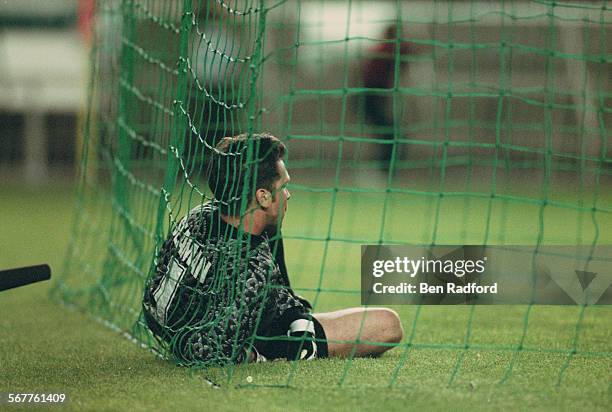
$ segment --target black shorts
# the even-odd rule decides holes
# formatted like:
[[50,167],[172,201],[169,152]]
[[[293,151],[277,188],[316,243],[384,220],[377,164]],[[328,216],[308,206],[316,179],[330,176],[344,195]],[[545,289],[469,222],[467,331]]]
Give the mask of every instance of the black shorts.
[[[285,359],[287,356],[287,339],[269,339],[278,336],[284,336],[283,332],[266,334],[266,336],[271,338],[262,339],[255,339],[254,346],[258,352],[269,360],[279,359],[281,358]],[[328,346],[324,329],[318,320],[314,317],[312,317],[315,331],[315,340],[317,347],[317,358],[328,358]]]

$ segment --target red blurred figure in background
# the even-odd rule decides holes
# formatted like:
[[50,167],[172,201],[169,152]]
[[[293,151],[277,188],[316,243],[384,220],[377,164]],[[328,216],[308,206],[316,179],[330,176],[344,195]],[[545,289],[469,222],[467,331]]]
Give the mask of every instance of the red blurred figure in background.
[[96,0],[79,0],[78,7],[78,18],[77,25],[80,32],[86,44],[90,45],[92,40],[93,34],[93,27],[95,15],[95,6]]
[[[407,68],[407,62],[401,60],[402,56],[421,53],[419,45],[401,41],[401,26],[399,36],[397,24],[392,24],[385,29],[384,42],[379,42],[369,50],[370,57],[366,60],[363,70],[363,86],[369,89],[386,89],[384,90],[366,92],[364,104],[366,121],[380,129],[378,135],[387,140],[392,140],[394,136],[394,123],[402,120],[395,117],[393,111],[393,96],[397,91],[392,89],[399,86],[401,74]],[[383,144],[384,159],[390,163],[394,144]],[[396,63],[397,59],[398,69],[396,82]],[[398,38],[400,42],[398,48]]]

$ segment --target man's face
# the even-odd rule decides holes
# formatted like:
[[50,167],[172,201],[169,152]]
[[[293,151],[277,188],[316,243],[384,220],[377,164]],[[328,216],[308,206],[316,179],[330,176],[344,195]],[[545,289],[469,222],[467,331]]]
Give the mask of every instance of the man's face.
[[273,183],[272,197],[273,201],[268,209],[269,219],[269,225],[280,226],[284,217],[287,207],[287,202],[291,196],[287,186],[290,180],[290,178],[283,160],[279,160],[277,163],[277,168],[280,178]]

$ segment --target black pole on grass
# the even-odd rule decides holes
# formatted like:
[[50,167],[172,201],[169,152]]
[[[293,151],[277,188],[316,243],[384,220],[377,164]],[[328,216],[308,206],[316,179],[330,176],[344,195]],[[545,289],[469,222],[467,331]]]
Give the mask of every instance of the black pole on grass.
[[49,264],[43,264],[41,265],[37,265],[0,271],[0,291],[6,290],[26,285],[37,282],[48,280],[51,278],[51,270]]

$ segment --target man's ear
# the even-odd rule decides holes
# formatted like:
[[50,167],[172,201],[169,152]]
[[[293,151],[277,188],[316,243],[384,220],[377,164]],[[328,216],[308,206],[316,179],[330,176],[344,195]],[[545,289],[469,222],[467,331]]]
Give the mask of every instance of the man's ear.
[[256,199],[258,204],[263,208],[267,208],[271,205],[272,201],[272,197],[270,192],[268,190],[264,189],[258,189],[256,192]]

